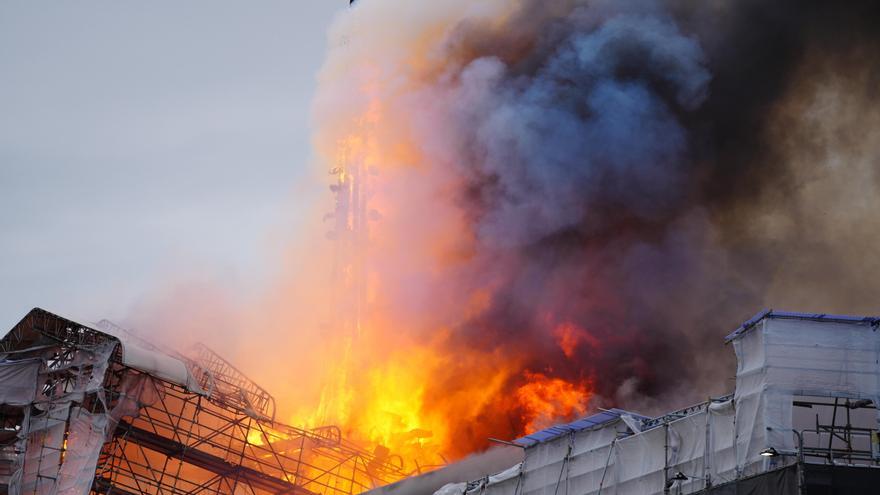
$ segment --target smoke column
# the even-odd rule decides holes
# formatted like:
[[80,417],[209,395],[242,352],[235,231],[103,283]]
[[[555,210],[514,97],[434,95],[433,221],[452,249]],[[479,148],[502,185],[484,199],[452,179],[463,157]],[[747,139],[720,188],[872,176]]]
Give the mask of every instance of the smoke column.
[[[878,9],[865,3],[842,8],[811,2],[702,2],[457,1],[420,3],[366,0],[338,19],[315,106],[316,148],[330,164],[341,142],[360,135],[363,159],[378,171],[374,204],[382,217],[372,228],[372,325],[361,344],[363,369],[395,363],[415,388],[418,418],[442,417],[456,439],[444,447],[455,456],[481,446],[487,437],[513,438],[558,417],[583,413],[588,404],[648,408],[679,406],[730,389],[731,353],[721,345],[723,333],[765,306],[813,311],[876,312],[878,216],[878,38],[869,22]],[[384,387],[352,383],[355,395]],[[420,356],[416,362],[401,361],[396,349]]]
[[[720,345],[724,332],[765,306],[813,311],[876,312],[878,193],[878,39],[870,23],[877,9],[866,2],[839,7],[811,2],[760,3],[506,1],[413,3],[367,0],[339,19],[331,36],[346,40],[329,54],[315,107],[317,147],[329,158],[347,133],[371,135],[367,159],[380,170],[376,204],[381,213],[372,250],[376,320],[405,347],[420,342],[440,357],[423,383],[421,409],[443,411],[463,453],[490,436],[512,438],[537,425],[541,413],[531,410],[521,391],[538,376],[548,388],[556,378],[569,385],[537,399],[553,403],[565,391],[585,390],[596,404],[655,408],[660,398],[668,408],[729,389],[730,353]],[[465,385],[486,374],[483,365],[511,370],[479,393]],[[550,412],[576,413],[584,404],[573,403],[567,412],[551,403]],[[450,395],[473,394],[466,410]],[[375,124],[365,131],[362,115],[373,112]]]
[[[329,421],[342,425],[350,437],[454,458],[485,447],[487,437],[509,439],[599,406],[624,407],[651,414],[732,390],[733,353],[722,345],[722,336],[762,308],[823,312],[880,314],[880,213],[880,37],[873,23],[879,9],[873,2],[669,2],[542,0],[445,0],[441,2],[362,0],[335,21],[314,107],[316,168],[323,176],[342,159],[360,160],[372,174],[367,310],[362,334],[352,337],[331,326],[330,247],[318,218],[333,205],[316,205],[316,224],[298,234],[281,278],[261,302],[237,313],[250,338],[241,343],[239,359],[286,402],[295,422],[309,422],[320,401],[319,383],[334,388],[332,404],[320,404]],[[266,357],[267,340],[280,350]]]

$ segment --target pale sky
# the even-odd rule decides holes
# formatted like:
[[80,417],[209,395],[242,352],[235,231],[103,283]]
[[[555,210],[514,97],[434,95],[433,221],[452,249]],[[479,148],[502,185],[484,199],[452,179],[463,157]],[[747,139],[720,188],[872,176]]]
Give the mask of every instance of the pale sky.
[[55,2],[28,0],[0,1],[0,288],[0,335],[34,306],[91,322],[103,317],[124,318],[129,309],[166,281],[200,274],[221,278],[234,292],[247,293],[265,282],[276,262],[269,239],[302,220],[301,207],[315,194],[326,194],[326,189],[296,187],[308,180],[309,144],[309,106],[325,47],[325,33],[334,15],[348,7],[348,0],[264,0],[257,2],[206,0],[97,1]]

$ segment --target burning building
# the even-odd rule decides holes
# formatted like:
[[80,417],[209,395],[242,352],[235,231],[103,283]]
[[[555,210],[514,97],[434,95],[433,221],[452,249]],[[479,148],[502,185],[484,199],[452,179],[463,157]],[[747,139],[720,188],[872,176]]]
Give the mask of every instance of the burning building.
[[[91,328],[37,311],[4,339],[5,374],[37,388],[13,388],[4,415],[10,490],[51,490],[74,483],[134,492],[248,489],[322,493],[362,491],[485,449],[491,439],[536,439],[439,472],[461,481],[503,482],[483,461],[526,480],[539,452],[574,486],[583,456],[564,442],[586,434],[606,454],[675,431],[674,419],[729,421],[738,397],[715,400],[658,420],[656,412],[723,393],[732,360],[705,333],[766,304],[874,313],[880,269],[875,253],[880,231],[880,199],[876,160],[880,133],[877,2],[852,2],[846,9],[817,2],[719,2],[568,0],[451,0],[440,2],[360,1],[334,22],[313,108],[315,164],[333,191],[289,248],[292,266],[264,295],[233,309],[242,350],[234,359],[279,396],[279,413],[267,392],[208,350],[186,353],[159,350],[108,325]],[[718,482],[761,470],[753,457],[711,461],[707,476],[651,450],[665,464],[625,473],[622,462],[600,461],[607,483],[650,483],[683,472],[671,489],[697,489],[692,475]],[[172,296],[142,327],[179,329],[193,314]],[[185,328],[217,332],[209,317]],[[620,407],[603,416],[582,419],[598,407]],[[579,419],[574,425],[537,436],[551,425]],[[770,437],[766,443],[781,453],[789,447]],[[196,300],[214,316],[215,301]],[[92,456],[79,462],[73,450]]]
[[[307,253],[302,265],[317,266],[314,278],[291,272],[289,280],[320,288],[333,261],[340,282],[329,315],[314,320],[337,322],[320,333],[330,348],[313,367],[331,387],[321,395],[321,416],[354,434],[408,453],[404,458],[435,464],[486,448],[488,438],[516,438],[604,406],[654,413],[724,393],[724,378],[734,360],[706,336],[706,329],[723,327],[759,306],[811,307],[830,312],[875,313],[880,266],[875,260],[880,204],[876,162],[880,127],[876,95],[880,38],[871,20],[878,15],[876,2],[854,2],[845,9],[820,2],[719,2],[563,0],[404,2],[397,0],[362,0],[339,16],[329,32],[330,48],[319,78],[313,110],[315,162],[326,181],[328,171],[336,204],[322,209],[333,214],[303,239],[332,235],[323,252],[340,253],[341,263]],[[295,315],[298,333],[310,308],[289,309],[301,292],[280,290],[281,310]]]
[[[516,455],[496,452],[490,457],[469,459],[470,466],[452,466],[370,492],[379,495],[430,493],[437,495],[489,494],[510,495],[574,493],[581,495],[607,493],[640,495],[676,493],[784,495],[830,493],[873,493],[880,482],[880,438],[877,431],[880,424],[880,318],[806,314],[767,311],[748,321],[725,339],[734,348],[737,359],[735,392],[653,418],[618,409],[605,410],[567,424],[557,425],[508,442],[504,450],[520,450],[520,459],[501,469],[499,461]],[[481,468],[488,471],[471,479],[454,478]]]
[[4,494],[16,495],[133,494],[354,494],[403,477],[400,460],[382,451],[368,452],[342,438],[338,427],[331,426],[309,429],[296,428],[276,421],[275,398],[203,344],[185,353],[161,349],[104,320],[93,328],[35,308],[0,340],[0,485]]
[[11,495],[162,494],[353,494],[368,491],[375,495],[432,494],[437,495],[563,493],[591,494],[732,493],[746,489],[758,494],[866,493],[877,484],[880,462],[880,415],[880,318],[806,314],[764,311],[725,338],[737,356],[735,392],[656,417],[611,408],[570,422],[541,429],[511,441],[493,440],[501,445],[425,474],[404,471],[404,460],[382,447],[370,452],[346,440],[335,426],[301,429],[277,421],[273,396],[202,344],[184,353],[159,348],[105,320],[91,328],[35,308],[0,341],[0,418],[2,422],[0,473],[3,491]]

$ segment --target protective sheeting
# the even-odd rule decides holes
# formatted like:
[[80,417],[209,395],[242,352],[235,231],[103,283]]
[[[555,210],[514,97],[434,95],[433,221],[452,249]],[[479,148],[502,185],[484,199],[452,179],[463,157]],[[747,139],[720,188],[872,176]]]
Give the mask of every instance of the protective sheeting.
[[783,313],[777,315],[771,312],[748,328],[731,336],[738,362],[736,390],[737,464],[741,475],[754,474],[768,468],[759,453],[770,446],[781,452],[794,452],[797,448],[793,425],[792,407],[795,396],[806,396],[871,400],[880,405],[880,337],[876,319],[864,318],[814,316]]
[[467,487],[467,483],[463,482],[457,483],[450,483],[443,486],[433,494],[436,495],[462,495],[466,493]]
[[19,406],[28,405],[34,401],[36,393],[36,385],[37,377],[42,361],[38,359],[30,359],[21,361],[5,362],[0,362],[0,404]]
[[468,486],[468,481],[475,480],[471,485],[477,486],[493,474],[503,471],[511,466],[520,464],[524,457],[524,449],[511,445],[496,445],[484,452],[474,454],[447,466],[418,476],[404,479],[392,484],[380,487],[368,492],[372,495],[394,495],[431,494],[438,490],[447,490],[440,493],[460,495],[464,493]]
[[[9,474],[8,478],[5,480],[7,488],[9,494],[16,495],[20,493],[20,487],[22,482],[24,459],[24,455],[28,441],[27,428],[20,428],[13,443],[13,452],[14,456],[11,460],[8,470]],[[30,420],[30,406],[23,408],[23,419],[22,424],[27,425]]]
[[623,420],[607,423],[600,427],[575,433],[565,438],[537,445],[527,450],[522,479],[522,494],[574,493],[583,494],[640,494],[663,493],[666,481],[679,471],[687,476],[687,480],[674,482],[675,492],[690,493],[703,489],[709,480],[725,480],[734,478],[733,431],[734,409],[725,404],[707,403],[683,417],[640,431],[635,431]]
[[183,386],[186,390],[203,395],[209,395],[201,387],[184,360],[178,357],[172,356],[173,352],[165,352],[129,331],[107,320],[103,320],[94,325],[103,332],[116,338],[121,344],[122,363],[127,366],[149,374],[168,382]]
[[575,493],[587,493],[588,487],[598,486],[606,469],[608,454],[612,449],[616,438],[626,432],[627,428],[618,415],[614,418],[582,431],[571,431],[566,435],[553,440],[535,445],[526,451],[526,459],[523,464],[522,489],[521,494],[545,493],[549,486],[551,494],[557,484],[561,485],[560,494],[566,486]]
[[[109,337],[87,345],[80,345],[62,352],[45,345],[18,350],[42,357],[17,360],[5,355],[0,363],[0,404],[22,407],[23,417],[16,439],[15,451],[21,453],[13,460],[8,486],[9,495],[87,495],[90,491],[100,450],[112,428],[121,417],[135,415],[142,404],[155,402],[158,393],[152,377],[134,371],[123,376],[121,395],[112,412],[108,415],[104,384],[111,358],[116,351],[120,341]],[[189,388],[197,388],[186,367],[180,360],[134,346],[127,346],[122,361],[128,367],[153,373],[159,378],[173,381]],[[85,403],[90,404],[91,412],[81,407]],[[51,387],[44,387],[45,383],[56,383]]]
[[[729,336],[738,359],[735,394],[649,421],[628,417],[623,411],[600,418],[593,417],[545,430],[517,440],[527,446],[525,460],[496,477],[490,476],[468,485],[473,492],[510,495],[558,495],[563,493],[621,495],[637,495],[671,493],[688,494],[710,489],[712,493],[796,493],[795,456],[762,457],[760,453],[771,446],[784,455],[796,452],[792,410],[795,397],[868,399],[880,405],[880,336],[878,319],[764,312]],[[461,485],[448,485],[447,490],[459,489]]]
[[519,487],[521,482],[522,464],[516,464],[506,470],[467,484],[450,484],[445,486],[434,494],[447,495],[485,495],[515,493],[520,493]]
[[117,423],[122,417],[137,417],[139,411],[142,407],[152,405],[163,399],[163,393],[160,387],[156,383],[153,377],[146,374],[126,372],[121,381],[119,397],[115,406],[111,411],[110,415],[112,422]]
[[736,433],[734,401],[730,399],[725,401],[710,402],[706,412],[709,423],[709,430],[707,452],[709,459],[708,464],[703,471],[707,481],[713,484],[723,483],[736,478],[736,468],[737,464],[735,439]]
[[[105,439],[109,417],[105,412],[90,413],[77,405],[89,394],[97,400],[95,406],[100,412],[106,409],[103,385],[110,359],[116,347],[117,342],[103,342],[90,347],[78,349],[69,356],[52,355],[37,361],[36,373],[29,374],[31,402],[23,406],[26,412],[19,432],[20,444],[24,452],[15,463],[8,489],[11,495],[87,495],[91,488],[98,456]],[[60,373],[67,377],[64,387],[42,388],[51,374],[57,377]],[[26,388],[24,378],[20,378],[19,387]],[[24,362],[7,361],[8,366]]]
[[22,471],[20,475],[15,476],[15,481],[11,483],[9,489],[10,495],[30,494],[39,495],[54,495],[55,485],[62,454],[67,420],[69,415],[70,403],[66,402],[52,405],[48,410],[40,414],[30,416],[26,429],[27,442],[24,454]]
[[[798,465],[791,465],[769,471],[761,474],[714,486],[705,491],[705,495],[796,495],[800,493],[809,494],[870,494],[877,493],[880,482],[880,470],[862,467],[838,465],[820,465],[807,463],[802,467],[804,471],[803,490],[798,489]],[[669,493],[676,494],[674,489]]]
[[461,491],[461,485],[448,485],[435,494],[459,493],[477,493],[505,495],[545,495],[561,493],[639,495],[663,492],[666,480],[679,471],[688,476],[687,480],[673,482],[675,493],[691,493],[704,489],[709,483],[721,483],[735,478],[734,431],[734,411],[731,400],[703,404],[682,417],[638,432],[624,421],[625,412],[619,411],[616,417],[580,431],[573,431],[527,448],[525,461],[497,474],[471,483],[466,492]]
[[81,401],[85,393],[98,393],[98,397],[103,403],[104,397],[102,387],[110,359],[118,344],[111,341],[96,346],[91,349],[78,349],[71,363],[61,366],[49,366],[56,372],[63,369],[70,369],[75,370],[77,379],[73,387],[67,390],[66,399]]
[[190,391],[204,394],[196,380],[190,373],[185,363],[181,360],[163,353],[141,347],[131,342],[122,342],[122,362],[128,367],[139,370],[164,380],[184,387]]
[[93,414],[81,408],[77,407],[71,409],[68,439],[65,458],[58,474],[57,495],[85,495],[89,493],[95,474],[96,464],[107,434],[108,418],[107,414]]

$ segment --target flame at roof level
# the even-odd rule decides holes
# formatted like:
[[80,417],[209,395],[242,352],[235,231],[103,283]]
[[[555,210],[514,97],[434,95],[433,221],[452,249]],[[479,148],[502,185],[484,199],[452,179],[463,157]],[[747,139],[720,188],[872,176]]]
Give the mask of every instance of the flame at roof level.
[[223,359],[202,345],[185,354],[162,350],[105,321],[100,324],[103,332],[35,308],[0,341],[4,430],[17,432],[11,442],[0,448],[12,476],[0,478],[0,485],[14,493],[43,493],[63,490],[70,493],[106,492],[123,493],[228,493],[231,487],[257,495],[288,493],[299,495],[351,495],[398,479],[405,475],[396,459],[369,453],[341,437],[338,428],[328,427],[305,430],[274,421],[274,398]]
[[761,492],[792,494],[830,489],[843,493],[869,493],[880,480],[879,459],[876,448],[877,406],[880,396],[880,317],[785,312],[768,310],[753,317],[724,339],[737,353],[735,392],[652,418],[613,408],[567,424],[556,425],[515,440],[519,455],[481,456],[475,464],[471,458],[438,471],[373,490],[370,494],[421,493],[440,495],[467,493],[507,494],[560,492],[567,489],[592,495],[608,492],[632,494]]

